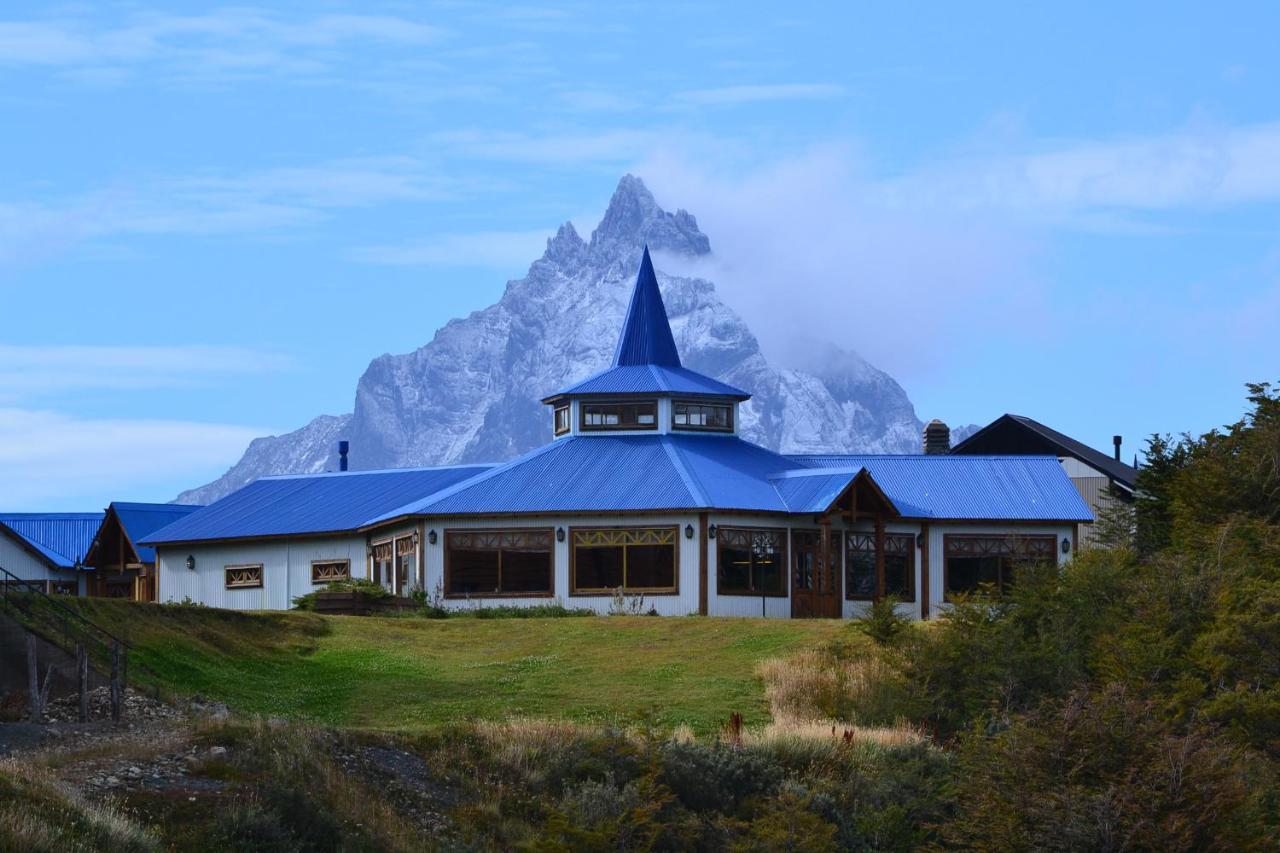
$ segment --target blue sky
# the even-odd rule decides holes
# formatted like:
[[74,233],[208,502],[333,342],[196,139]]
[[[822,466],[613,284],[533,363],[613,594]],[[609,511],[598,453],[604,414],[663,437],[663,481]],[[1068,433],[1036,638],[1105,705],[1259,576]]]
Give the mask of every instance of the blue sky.
[[1280,379],[1280,103],[1279,12],[1273,4],[1072,4],[1069,12],[1031,4],[943,4],[901,12],[886,4],[284,4],[228,7],[134,3],[81,5],[5,3],[0,20],[0,506],[10,510],[96,508],[111,499],[162,500],[222,473],[252,436],[296,428],[316,414],[350,411],[356,381],[371,357],[420,347],[444,321],[492,303],[566,218],[588,233],[624,171],[642,175],[665,206],[695,213],[715,251],[705,270],[783,362],[797,339],[819,336],[858,350],[901,381],[924,419],[984,423],[1006,410],[1028,414],[1104,449],[1119,431],[1130,454],[1150,432],[1203,431],[1240,415],[1244,382]]

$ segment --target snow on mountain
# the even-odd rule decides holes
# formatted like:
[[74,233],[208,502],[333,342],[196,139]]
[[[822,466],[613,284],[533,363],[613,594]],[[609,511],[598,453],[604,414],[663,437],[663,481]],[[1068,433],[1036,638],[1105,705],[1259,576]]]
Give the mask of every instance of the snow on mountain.
[[319,417],[295,432],[253,440],[240,461],[218,480],[179,495],[180,502],[210,502],[263,475],[336,470],[336,440],[349,438],[351,468],[366,469],[509,459],[551,439],[551,413],[539,399],[609,365],[644,244],[654,252],[660,286],[684,365],[750,391],[754,395],[740,410],[743,437],[782,452],[919,452],[922,425],[898,382],[853,353],[818,343],[799,370],[771,366],[744,320],[722,302],[710,281],[667,275],[661,271],[663,255],[701,256],[712,250],[690,213],[663,211],[640,179],[629,174],[621,180],[598,227],[585,242],[568,222],[560,228],[523,279],[510,281],[500,301],[463,319],[450,320],[427,345],[405,355],[383,355],[372,362],[358,383],[352,415]]

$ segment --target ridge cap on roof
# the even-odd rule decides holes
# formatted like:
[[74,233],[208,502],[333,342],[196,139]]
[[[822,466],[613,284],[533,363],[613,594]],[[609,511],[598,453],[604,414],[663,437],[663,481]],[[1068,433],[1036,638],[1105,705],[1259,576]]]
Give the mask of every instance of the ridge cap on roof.
[[[696,504],[700,507],[707,508],[711,507],[711,501],[704,487],[693,471],[683,458],[680,448],[676,442],[664,440],[661,444]],[[669,434],[659,437],[670,438]]]
[[294,480],[329,477],[406,473],[418,473],[442,470],[456,470],[470,468],[491,468],[507,463],[455,463],[451,464],[428,466],[419,466],[399,468],[368,469],[341,471],[332,471],[286,474],[266,475],[256,478],[254,482],[266,480]]

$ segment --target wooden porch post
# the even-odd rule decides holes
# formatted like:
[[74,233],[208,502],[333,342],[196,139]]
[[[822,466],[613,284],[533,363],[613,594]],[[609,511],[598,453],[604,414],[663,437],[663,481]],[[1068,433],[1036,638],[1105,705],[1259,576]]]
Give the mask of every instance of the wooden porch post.
[[708,560],[709,550],[708,513],[704,512],[699,514],[700,544],[699,604],[699,614],[705,616],[709,611],[709,569]]
[[875,543],[876,565],[876,582],[875,601],[883,600],[885,593],[885,526],[883,513],[877,512],[875,519]]
[[920,567],[920,594],[921,602],[920,609],[921,619],[926,621],[929,617],[930,607],[930,557],[929,526],[928,522],[922,522],[921,528],[922,546],[920,550],[921,554]]
[[[828,515],[824,515],[821,520],[821,565],[815,580],[815,592],[819,594],[824,603],[833,598],[833,570],[830,543],[831,523]],[[824,608],[824,616],[831,617],[835,614],[830,613],[830,604]]]

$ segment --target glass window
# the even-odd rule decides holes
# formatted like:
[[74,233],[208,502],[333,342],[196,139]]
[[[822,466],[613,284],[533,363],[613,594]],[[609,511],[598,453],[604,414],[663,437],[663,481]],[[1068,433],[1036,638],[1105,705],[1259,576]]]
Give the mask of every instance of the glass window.
[[675,428],[728,431],[732,429],[732,406],[728,405],[675,401],[673,405],[672,423]]
[[374,583],[390,588],[392,577],[392,558],[393,550],[391,541],[374,545],[371,557],[371,573],[370,578]]
[[568,405],[557,407],[554,411],[554,435],[560,435],[570,431],[570,409]]
[[263,584],[263,567],[260,563],[256,565],[225,566],[225,585],[227,589],[246,588],[261,588]]
[[532,530],[513,529],[490,531],[446,531],[446,581],[445,592],[447,596],[550,595],[553,589],[553,534],[551,530],[538,529]]
[[[884,536],[885,551],[884,560],[884,594],[905,601],[915,601],[915,540],[912,534],[888,534]],[[851,532],[846,535],[846,598],[874,600],[876,593],[876,538],[873,533]]]
[[395,566],[396,570],[394,591],[398,594],[405,594],[409,588],[415,584],[417,572],[416,568],[417,560],[417,547],[412,536],[407,536],[395,540]]
[[731,528],[722,528],[717,530],[716,543],[718,568],[717,593],[728,595],[785,595],[786,530]]
[[1056,563],[1055,549],[1057,540],[1055,536],[1016,536],[946,535],[944,539],[945,573],[945,591],[947,595],[974,592],[985,586],[997,593],[1004,593],[1014,581],[1019,565],[1031,563]]
[[657,402],[650,400],[632,403],[581,403],[581,428],[585,430],[630,429],[656,429]]
[[333,561],[312,561],[312,584],[318,584],[350,580],[350,560],[335,560]]
[[677,560],[676,556],[677,530],[672,528],[632,528],[575,530],[572,534],[572,593],[608,593],[620,588],[628,592],[676,592]]

